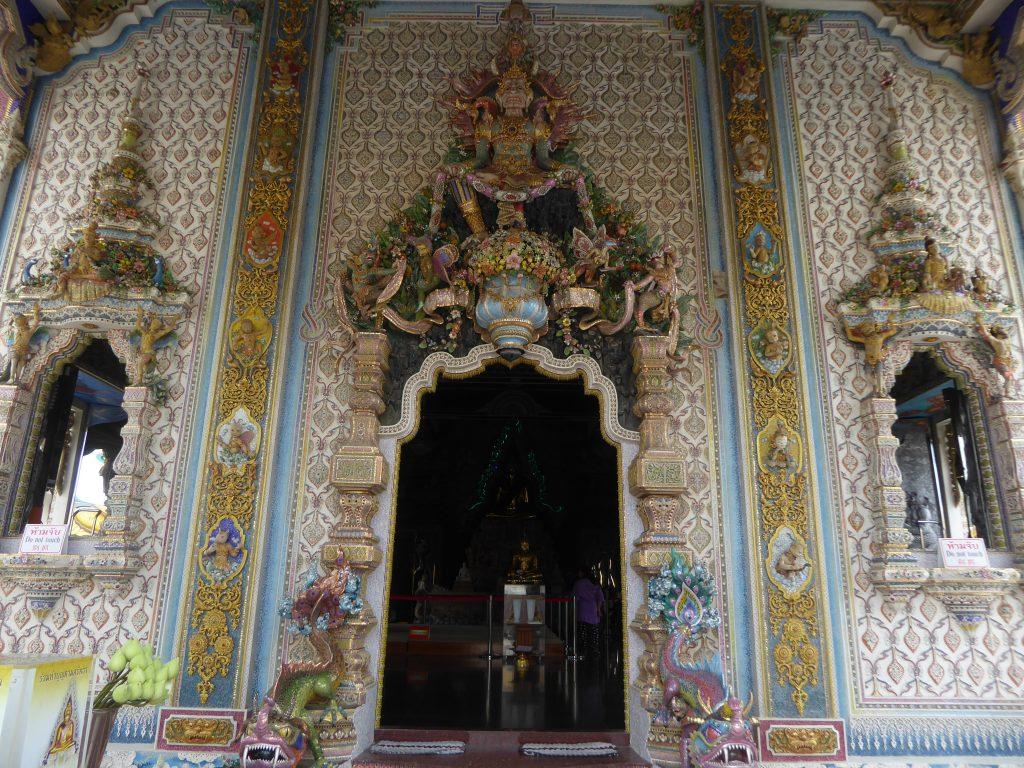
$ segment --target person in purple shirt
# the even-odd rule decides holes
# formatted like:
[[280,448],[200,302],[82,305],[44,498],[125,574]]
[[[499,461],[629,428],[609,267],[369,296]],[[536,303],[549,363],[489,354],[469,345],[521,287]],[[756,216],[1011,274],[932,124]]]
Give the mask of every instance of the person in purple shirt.
[[572,594],[577,600],[577,641],[584,659],[596,659],[598,654],[599,629],[605,598],[602,590],[591,579],[589,574],[581,567],[577,574],[577,578],[572,588]]

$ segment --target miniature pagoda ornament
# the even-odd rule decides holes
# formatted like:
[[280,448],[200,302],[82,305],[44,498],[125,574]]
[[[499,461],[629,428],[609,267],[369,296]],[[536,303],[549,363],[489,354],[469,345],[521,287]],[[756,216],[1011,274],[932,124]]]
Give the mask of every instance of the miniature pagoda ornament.
[[[335,293],[336,308],[348,332],[387,326],[422,337],[420,347],[453,349],[465,329],[463,318],[472,318],[476,332],[509,361],[549,333],[551,313],[559,314],[556,335],[571,339],[573,325],[596,346],[600,338],[634,326],[640,332],[670,334],[673,352],[680,332],[681,295],[677,273],[681,263],[675,251],[649,236],[636,211],[616,203],[568,147],[587,114],[571,100],[573,86],[540,69],[529,42],[531,15],[521,0],[512,0],[501,16],[504,37],[486,69],[474,69],[453,80],[453,93],[446,101],[456,139],[447,162],[434,173],[432,186],[416,195],[413,204],[349,256]],[[565,344],[567,354],[583,347]]]
[[864,346],[866,362],[875,367],[885,359],[888,343],[897,338],[930,343],[972,337],[990,342],[997,367],[1007,382],[1012,381],[1014,364],[1008,359],[1008,344],[998,345],[1008,334],[1008,319],[1014,313],[979,266],[971,273],[956,255],[954,237],[940,219],[933,205],[934,195],[909,152],[906,133],[893,89],[896,80],[892,74],[886,74],[881,81],[888,116],[887,157],[883,186],[878,198],[879,221],[867,234],[868,243],[876,258],[876,266],[842,296],[839,311],[848,338]]
[[90,303],[110,294],[125,297],[157,296],[177,291],[177,284],[155,247],[156,236],[161,226],[160,220],[141,205],[143,191],[153,186],[138,150],[143,128],[140,109],[142,87],[148,74],[140,68],[128,111],[121,124],[119,141],[109,160],[101,165],[93,178],[91,198],[80,216],[83,221],[76,238],[70,239],[55,250],[48,265],[27,264],[23,271],[23,284],[28,292],[40,298],[58,298],[72,304]]
[[139,317],[147,318],[147,327],[160,327],[164,339],[183,314],[186,298],[155,244],[161,225],[159,218],[142,205],[143,192],[154,187],[138,149],[144,130],[141,106],[147,71],[139,69],[126,113],[121,122],[117,144],[107,161],[101,164],[93,178],[90,199],[77,218],[74,234],[53,250],[49,259],[29,259],[22,268],[21,285],[14,291],[8,304],[13,314],[23,314],[31,307],[39,307],[42,325],[52,332],[70,328],[96,337],[114,330],[134,339],[140,361],[133,374],[136,384],[149,377],[154,360],[154,345],[144,348],[149,337],[138,333]]

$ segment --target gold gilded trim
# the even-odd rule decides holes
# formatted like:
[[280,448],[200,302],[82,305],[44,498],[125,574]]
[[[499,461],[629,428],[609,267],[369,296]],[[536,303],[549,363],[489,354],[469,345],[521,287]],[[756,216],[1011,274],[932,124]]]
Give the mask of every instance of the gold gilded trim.
[[[808,551],[812,541],[816,547],[816,515],[807,431],[806,396],[799,374],[797,319],[789,276],[791,267],[776,153],[778,138],[774,134],[762,6],[718,2],[713,8],[716,69],[720,72],[721,104],[729,173],[727,182],[734,229],[734,253],[738,254],[737,281],[740,297],[736,318],[746,340],[740,348],[750,401],[743,403],[751,421],[745,431],[756,463],[750,495],[757,538],[755,592],[766,594],[758,610],[767,612],[767,632],[776,639],[772,643],[759,628],[760,644],[774,664],[778,685],[788,687],[795,712],[803,714],[812,689],[828,679],[821,656],[827,653],[827,625],[822,616],[822,579],[815,579],[816,566]],[[765,711],[771,711],[773,696],[764,696]]]

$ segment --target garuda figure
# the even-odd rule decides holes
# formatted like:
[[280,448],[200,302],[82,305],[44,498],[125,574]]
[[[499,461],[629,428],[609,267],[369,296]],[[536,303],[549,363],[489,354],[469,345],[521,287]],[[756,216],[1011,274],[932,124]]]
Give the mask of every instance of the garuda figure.
[[553,75],[540,70],[522,34],[531,14],[520,1],[514,0],[502,14],[502,19],[508,23],[510,31],[504,46],[487,69],[472,71],[454,82],[455,99],[451,102],[453,124],[461,144],[473,157],[461,167],[452,169],[458,177],[470,171],[472,178],[498,190],[511,193],[534,191],[554,179],[559,166],[551,157],[551,153],[568,143],[585,113],[569,100],[570,88],[559,85]]

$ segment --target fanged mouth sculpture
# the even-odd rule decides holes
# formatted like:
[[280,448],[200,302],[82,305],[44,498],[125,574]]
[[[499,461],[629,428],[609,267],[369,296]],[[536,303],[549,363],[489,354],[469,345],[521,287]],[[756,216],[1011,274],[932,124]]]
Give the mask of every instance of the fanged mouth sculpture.
[[735,766],[750,766],[754,765],[753,752],[747,745],[726,745],[708,762],[709,768],[731,768]]
[[258,744],[250,744],[245,747],[243,756],[245,765],[249,768],[284,768],[293,764],[292,758],[283,752],[277,745],[256,743]]

